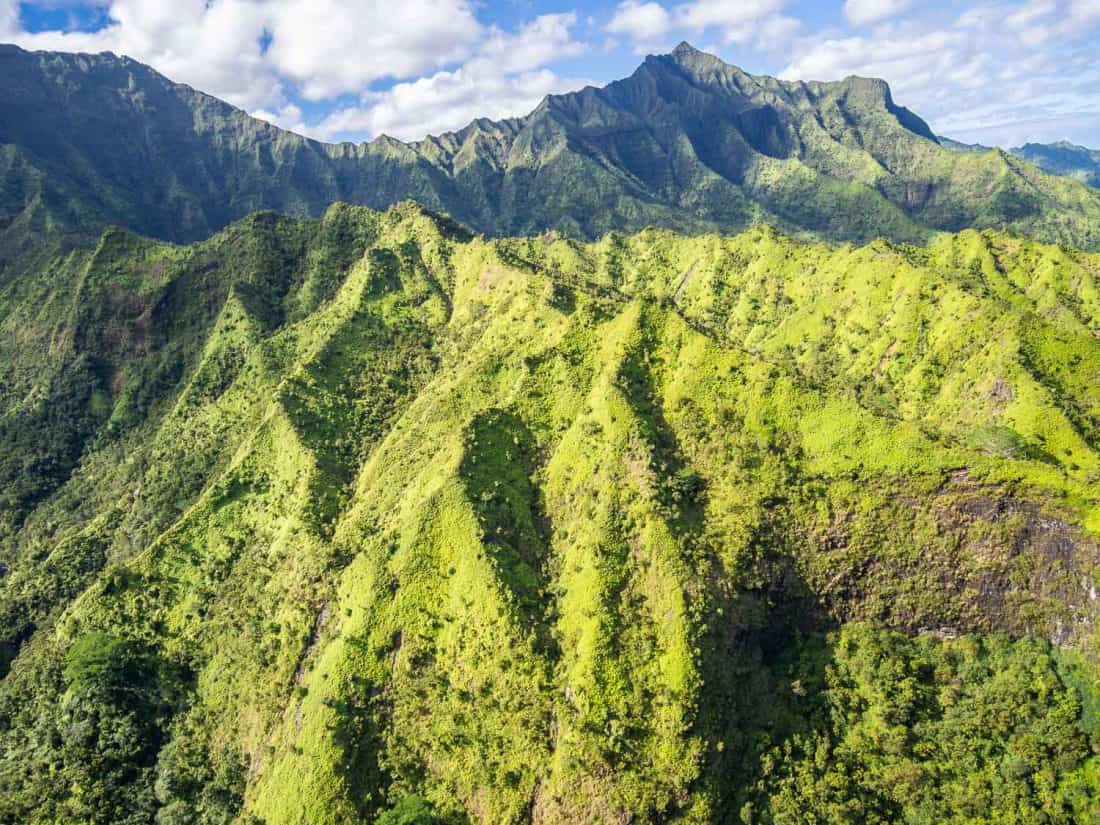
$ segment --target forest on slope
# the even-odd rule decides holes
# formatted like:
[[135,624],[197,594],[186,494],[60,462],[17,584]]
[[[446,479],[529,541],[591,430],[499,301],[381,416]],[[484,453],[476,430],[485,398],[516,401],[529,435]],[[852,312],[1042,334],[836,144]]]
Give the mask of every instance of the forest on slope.
[[412,203],[384,212],[338,204],[316,220],[257,213],[192,246],[170,245],[112,228],[93,245],[41,256],[0,284],[0,632],[0,822],[108,823],[574,822],[1090,822],[1100,817],[1100,690],[1095,656],[1100,555],[1100,257],[993,231],[941,235],[927,245],[806,243],[763,225],[729,236],[651,230],[584,243],[550,232],[529,238],[487,239]]

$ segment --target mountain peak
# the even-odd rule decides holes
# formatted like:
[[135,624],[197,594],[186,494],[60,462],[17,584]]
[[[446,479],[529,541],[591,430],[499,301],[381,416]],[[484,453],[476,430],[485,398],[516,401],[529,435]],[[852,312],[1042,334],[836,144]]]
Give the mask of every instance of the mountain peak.
[[706,55],[706,54],[685,40],[680,42],[671,52],[671,56],[676,57],[680,57]]
[[715,55],[698,49],[686,41],[682,41],[667,57],[675,64],[684,68],[690,68],[697,69],[701,67],[728,66],[722,59]]

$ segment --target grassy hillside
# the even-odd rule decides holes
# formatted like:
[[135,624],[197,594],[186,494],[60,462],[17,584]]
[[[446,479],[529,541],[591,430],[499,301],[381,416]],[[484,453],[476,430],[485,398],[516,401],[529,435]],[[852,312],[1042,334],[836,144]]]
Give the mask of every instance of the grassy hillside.
[[1100,558],[1100,258],[995,233],[963,232],[922,249],[878,241],[863,247],[799,243],[763,226],[733,237],[645,232],[585,245],[555,236],[487,241],[410,204],[383,213],[338,204],[316,222],[258,214],[193,247],[158,244],[118,231],[2,286],[0,351],[0,563],[0,823],[172,823],[511,822],[1089,822],[1100,816],[1096,576]]
[[45,248],[93,242],[106,225],[119,225],[149,237],[181,242],[199,241],[260,208],[317,218],[336,200],[383,208],[411,198],[489,236],[533,235],[549,230],[584,239],[657,226],[685,233],[738,232],[762,220],[798,236],[863,243],[879,236],[923,244],[945,230],[1004,229],[1081,249],[1100,249],[1100,192],[999,151],[963,154],[944,149],[920,118],[894,102],[885,81],[853,77],[834,83],[788,82],[750,74],[684,44],[670,54],[649,57],[628,79],[547,99],[525,117],[496,122],[480,118],[459,131],[407,144],[382,135],[369,143],[328,145],[286,132],[125,57],[36,52],[0,45],[0,271]]

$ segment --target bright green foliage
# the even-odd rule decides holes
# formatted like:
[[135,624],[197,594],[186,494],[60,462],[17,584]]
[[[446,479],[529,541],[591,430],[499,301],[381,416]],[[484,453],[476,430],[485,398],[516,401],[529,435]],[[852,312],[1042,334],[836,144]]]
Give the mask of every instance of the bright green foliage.
[[375,821],[377,825],[434,825],[437,821],[433,814],[431,804],[419,797],[408,796],[402,798],[393,808],[383,812]]
[[407,203],[384,213],[337,204],[316,222],[259,213],[194,246],[158,245],[120,231],[13,276],[0,287],[0,430],[3,437],[0,611],[5,670],[0,686],[0,822],[67,823],[624,822],[847,822],[1086,822],[1095,817],[1099,694],[1095,656],[1100,519],[1100,258],[991,232],[962,232],[917,249],[880,240],[862,247],[798,243],[763,225],[731,237],[650,231],[583,244],[553,235],[488,241]]

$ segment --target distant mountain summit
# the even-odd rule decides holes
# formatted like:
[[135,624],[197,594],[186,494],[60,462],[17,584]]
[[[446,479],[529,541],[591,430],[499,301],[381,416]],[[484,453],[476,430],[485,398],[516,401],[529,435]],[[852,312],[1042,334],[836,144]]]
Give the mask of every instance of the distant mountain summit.
[[1100,248],[1100,195],[1072,181],[1057,179],[1006,153],[965,156],[942,147],[922,119],[894,102],[885,81],[853,77],[837,82],[788,82],[744,72],[684,43],[668,55],[649,56],[628,79],[547,98],[528,116],[500,121],[477,120],[461,130],[409,144],[384,136],[364,144],[327,145],[280,129],[125,57],[23,51],[15,46],[0,46],[0,248],[8,259],[35,245],[27,238],[96,236],[105,224],[119,224],[151,237],[176,241],[198,240],[257,209],[316,216],[336,200],[381,208],[409,198],[491,236],[520,235],[551,229],[584,238],[656,225],[687,232],[732,231],[762,220],[794,233],[855,242],[878,236],[920,242],[938,231],[977,227],[1002,227],[1083,248]]
[[[1062,140],[1050,144],[1030,143],[1007,150],[1013,155],[1029,162],[1052,174],[1072,178],[1094,187],[1100,187],[1100,151],[1091,149]],[[946,148],[959,152],[983,152],[998,151],[991,147],[976,143],[969,144],[938,135],[937,140]]]
[[1028,143],[1022,146],[1011,149],[1012,153],[1038,166],[1051,173],[1074,178],[1094,187],[1100,187],[1100,150],[1092,149],[1065,141],[1059,141],[1051,144]]

